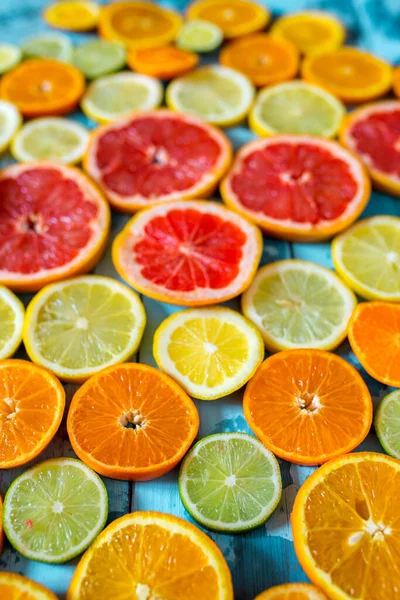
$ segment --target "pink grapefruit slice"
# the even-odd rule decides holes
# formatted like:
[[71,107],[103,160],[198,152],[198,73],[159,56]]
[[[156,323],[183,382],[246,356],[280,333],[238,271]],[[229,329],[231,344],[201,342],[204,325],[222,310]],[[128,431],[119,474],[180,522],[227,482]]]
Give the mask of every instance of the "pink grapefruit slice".
[[8,286],[15,291],[35,291],[47,284],[76,274],[88,272],[97,262],[106,246],[110,225],[110,213],[108,204],[93,184],[78,169],[50,162],[33,163],[13,165],[0,172],[0,283]]
[[277,135],[247,144],[238,153],[231,169],[221,185],[221,194],[226,204],[259,225],[269,235],[293,241],[314,241],[328,239],[354,222],[364,209],[370,197],[370,181],[361,162],[337,143],[311,136],[295,135]]
[[262,253],[262,237],[259,229],[236,213],[215,202],[200,200],[188,200],[171,202],[149,208],[140,212],[132,218],[114,241],[112,252],[113,262],[120,276],[141,293],[160,301],[187,306],[197,306],[215,304],[237,296],[247,288],[255,274]]
[[194,117],[166,110],[135,113],[124,119],[99,128],[92,135],[84,163],[85,169],[101,187],[114,208],[123,212],[132,213],[139,209],[168,201],[187,199],[195,197],[207,197],[212,194],[221,178],[226,172],[231,162],[232,150],[228,138],[219,130]]

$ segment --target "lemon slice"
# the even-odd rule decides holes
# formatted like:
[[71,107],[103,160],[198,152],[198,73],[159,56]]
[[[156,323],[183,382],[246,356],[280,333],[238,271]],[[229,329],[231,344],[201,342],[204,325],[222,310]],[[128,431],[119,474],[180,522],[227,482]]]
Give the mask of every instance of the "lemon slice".
[[0,286],[0,359],[5,359],[13,355],[16,351],[22,340],[25,310],[21,301],[6,287]]
[[213,400],[229,394],[243,386],[250,378],[261,363],[264,357],[264,350],[262,338],[256,328],[240,314],[230,309],[222,307],[191,309],[173,314],[162,323],[155,333],[153,351],[158,366],[180,383],[190,396],[204,400]]
[[7,149],[12,139],[20,126],[22,122],[22,118],[17,108],[11,103],[6,101],[0,100],[0,152],[1,152]]
[[22,46],[22,51],[24,58],[51,58],[63,61],[68,62],[72,59],[73,47],[71,42],[67,36],[59,33],[46,33],[34,37],[24,42]]
[[88,31],[94,28],[97,24],[100,12],[100,8],[97,3],[89,0],[58,0],[46,8],[43,14],[45,21],[51,26],[62,29],[73,31]]
[[21,49],[17,45],[12,44],[1,43],[0,46],[0,75],[10,70],[20,62],[22,55]]
[[254,88],[250,81],[242,74],[230,68],[217,65],[211,65],[198,68],[194,71],[171,82],[166,91],[166,101],[168,106],[174,110],[191,114],[202,118],[211,123],[222,126],[230,126],[239,123],[246,117],[254,98]]
[[38,160],[56,160],[68,164],[73,164],[79,162],[86,150],[89,139],[89,131],[81,125],[65,118],[49,117],[34,120],[26,123],[13,139],[11,146],[11,152],[15,159],[21,162],[28,162]]
[[101,123],[107,123],[123,117],[135,110],[152,110],[161,104],[163,96],[163,87],[159,81],[151,77],[135,73],[123,72],[100,78],[90,84],[81,102],[81,108],[87,116]]
[[180,48],[190,51],[202,53],[205,52],[211,52],[220,46],[223,40],[223,32],[218,26],[210,22],[197,19],[185,21],[179,32],[176,43]]

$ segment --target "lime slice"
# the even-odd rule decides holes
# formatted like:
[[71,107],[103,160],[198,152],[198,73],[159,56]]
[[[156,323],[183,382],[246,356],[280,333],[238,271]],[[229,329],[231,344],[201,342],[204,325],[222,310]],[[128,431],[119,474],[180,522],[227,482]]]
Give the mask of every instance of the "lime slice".
[[391,456],[400,460],[400,390],[397,390],[385,396],[382,400],[375,415],[374,424],[376,433],[381,444],[385,451]]
[[71,164],[79,162],[86,150],[89,139],[89,132],[86,128],[79,124],[67,119],[59,117],[51,117],[33,120],[25,124],[13,139],[11,146],[11,151],[15,159],[21,162],[28,162],[38,160],[56,160],[67,164]]
[[282,484],[279,466],[275,456],[254,437],[243,433],[220,433],[203,438],[187,454],[181,466],[179,477],[179,489],[182,501],[190,515],[205,527],[224,532],[239,532],[252,529],[264,523],[271,515],[281,499]]
[[177,46],[183,49],[195,52],[211,52],[220,46],[223,40],[223,32],[218,26],[210,22],[201,20],[193,19],[185,22],[179,32],[176,41]]
[[260,330],[267,348],[272,351],[285,350],[297,348],[313,348],[329,350],[338,346],[346,337],[348,323],[357,301],[355,296],[332,271],[310,262],[298,260],[283,260],[264,266],[258,272],[252,283],[242,296],[242,311]]
[[22,122],[22,118],[17,108],[11,103],[6,101],[0,100],[0,152],[1,152],[7,149],[12,139],[16,133]]
[[73,49],[72,44],[67,36],[59,33],[46,33],[34,37],[26,41],[22,45],[22,51],[24,58],[28,58],[43,57],[56,59],[67,62],[71,61]]
[[93,79],[119,71],[125,66],[126,60],[126,51],[124,46],[117,42],[110,42],[98,39],[95,39],[74,49],[73,58],[73,62],[78,69],[89,79]]
[[0,286],[0,359],[4,359],[13,355],[22,341],[22,336],[24,321],[25,310],[21,301],[6,287]]
[[266,136],[278,133],[286,133],[307,134],[331,138],[336,135],[345,114],[345,106],[331,94],[313,85],[299,81],[292,81],[279,84],[263,89],[259,94],[249,116],[249,126],[257,135]]
[[75,459],[59,458],[42,462],[27,470],[13,481],[6,494],[3,506],[3,526],[9,542],[24,556],[30,559],[50,563],[59,563],[67,561],[84,551],[94,540],[104,527],[108,516],[108,502],[106,488],[98,475],[83,463]]
[[6,72],[11,69],[19,63],[21,59],[22,55],[22,51],[18,46],[11,44],[2,43],[0,46],[0,75]]

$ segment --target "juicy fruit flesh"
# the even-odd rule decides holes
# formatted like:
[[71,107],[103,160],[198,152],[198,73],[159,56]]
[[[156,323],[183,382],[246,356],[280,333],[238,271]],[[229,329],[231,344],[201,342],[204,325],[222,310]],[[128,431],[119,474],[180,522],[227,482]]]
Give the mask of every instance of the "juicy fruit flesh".
[[268,81],[268,77],[275,77],[280,78],[280,76],[284,78],[288,71],[293,72],[295,68],[293,53],[288,50],[278,42],[272,39],[270,40],[262,34],[258,37],[251,37],[248,42],[241,40],[230,45],[229,50],[229,62],[232,67],[242,71],[250,77],[260,77],[260,81],[264,82]]
[[147,39],[153,30],[157,36],[170,32],[171,27],[171,21],[163,12],[152,10],[146,6],[122,7],[116,13],[111,16],[111,22],[112,26],[116,31],[124,36],[134,39]]
[[[86,98],[97,108],[115,118],[119,116],[123,116],[132,111],[142,109],[147,107],[149,103],[149,86],[139,80],[132,73],[132,78],[118,78],[98,79],[89,90]],[[112,154],[102,154],[106,157],[107,163],[106,169],[108,174],[116,168],[114,161],[119,161],[113,149]],[[107,144],[107,133],[102,140],[106,139]],[[128,156],[125,156],[125,164],[127,161]],[[125,152],[129,148],[125,145]],[[122,141],[119,146],[123,145]],[[115,136],[115,132],[111,135]],[[129,140],[129,133],[127,137]]]
[[70,153],[76,150],[77,145],[81,145],[81,137],[71,128],[63,127],[58,124],[49,124],[40,129],[33,129],[23,136],[23,149],[36,159],[46,159],[61,160]]
[[2,352],[5,346],[7,346],[11,339],[15,336],[16,322],[16,314],[12,306],[6,301],[4,301],[0,296],[0,321],[1,325],[0,332],[0,353]]
[[354,88],[367,89],[375,85],[382,84],[382,67],[383,63],[371,56],[365,55],[359,52],[355,53],[344,50],[340,50],[331,54],[324,54],[313,61],[313,74],[321,80],[321,82],[326,81],[327,85],[332,85],[353,90]]
[[398,389],[382,400],[382,403],[379,408],[379,412],[375,421],[375,427],[381,444],[384,445],[386,452],[392,456],[400,459],[400,433],[399,429],[400,421],[400,392]]

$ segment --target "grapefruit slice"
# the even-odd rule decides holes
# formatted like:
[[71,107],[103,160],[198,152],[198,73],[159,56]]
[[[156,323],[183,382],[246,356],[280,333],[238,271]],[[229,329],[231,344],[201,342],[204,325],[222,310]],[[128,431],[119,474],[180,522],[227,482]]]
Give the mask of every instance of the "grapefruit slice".
[[225,173],[231,161],[232,149],[227,137],[217,129],[196,118],[166,110],[135,113],[122,120],[97,129],[92,137],[84,163],[85,168],[92,178],[99,183],[114,208],[126,212],[133,212],[141,208],[172,200],[209,196],[214,190],[219,180]]
[[114,241],[112,254],[114,265],[121,277],[142,293],[154,299],[180,305],[195,306],[215,304],[237,296],[248,287],[255,274],[262,252],[262,238],[259,230],[243,218],[217,203],[191,200],[172,202],[144,210],[131,219]]
[[76,169],[56,163],[43,161],[34,163],[13,165],[0,172],[0,283],[6,285],[15,291],[36,291],[48,283],[66,278],[75,274],[87,272],[96,264],[106,245],[109,231],[110,217],[109,207],[103,197],[84,175]]
[[370,181],[361,162],[335,142],[304,135],[278,135],[273,137],[255,141],[244,146],[238,153],[231,170],[221,184],[221,194],[226,204],[259,225],[269,235],[293,241],[314,241],[327,239],[346,228],[361,214],[370,197]]

